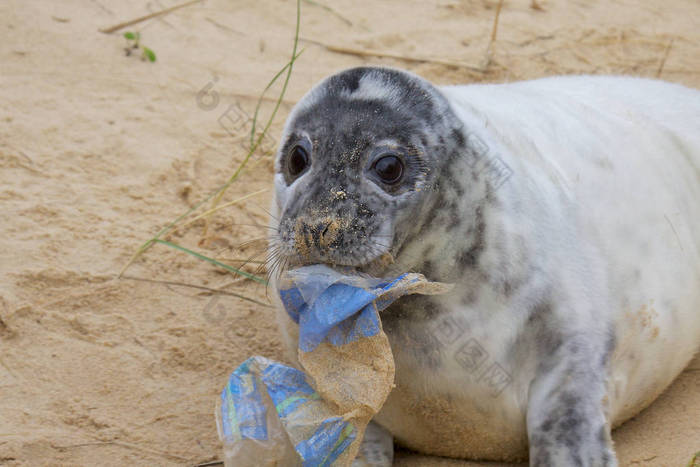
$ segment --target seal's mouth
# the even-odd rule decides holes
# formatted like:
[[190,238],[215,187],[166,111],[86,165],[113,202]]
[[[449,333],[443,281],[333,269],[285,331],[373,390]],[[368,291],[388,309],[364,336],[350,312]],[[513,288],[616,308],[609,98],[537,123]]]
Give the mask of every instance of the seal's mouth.
[[276,259],[273,263],[273,270],[269,270],[268,273],[281,275],[286,271],[313,265],[324,265],[328,267],[344,274],[348,274],[357,273],[370,275],[376,277],[383,277],[390,269],[394,262],[394,256],[388,251],[365,262],[352,262],[334,261],[327,257],[305,257],[297,252],[285,257]]
[[335,269],[341,269],[345,271],[350,270],[355,270],[359,272],[368,273],[371,271],[383,271],[390,267],[394,262],[394,257],[390,252],[386,252],[367,262],[363,263],[349,262],[345,263],[341,261],[321,260],[309,258],[305,259],[299,255],[295,255],[287,259],[285,269],[293,269],[316,264],[322,264]]
[[362,266],[361,271],[368,274],[379,277],[384,272],[391,268],[389,267],[395,263],[394,256],[388,251],[366,264]]

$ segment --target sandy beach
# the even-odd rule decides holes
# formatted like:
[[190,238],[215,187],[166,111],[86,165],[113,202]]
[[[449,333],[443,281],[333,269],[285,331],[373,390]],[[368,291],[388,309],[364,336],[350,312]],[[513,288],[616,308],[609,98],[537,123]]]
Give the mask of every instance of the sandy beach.
[[[0,328],[0,466],[190,466],[222,458],[214,416],[217,397],[233,368],[253,354],[283,361],[282,348],[265,286],[236,276],[163,244],[153,245],[117,279],[117,275],[140,245],[227,180],[246,155],[252,113],[263,87],[291,56],[297,5],[290,0],[252,1],[206,0],[107,34],[102,29],[176,5],[178,0],[108,2],[104,0],[11,0],[0,3]],[[250,259],[243,269],[256,273],[264,252],[273,167],[271,152],[288,111],[313,84],[334,71],[367,63],[403,67],[440,84],[511,81],[560,74],[624,74],[653,77],[700,88],[700,1],[660,2],[637,0],[602,1],[507,0],[502,5],[495,40],[491,41],[498,0],[361,1],[302,1],[301,48],[286,94],[262,147],[224,197],[224,203],[253,193],[247,200],[218,211],[204,235],[202,220],[173,233],[169,240],[235,266]],[[621,466],[685,466],[700,449],[700,360],[697,356],[683,374],[647,409],[612,433]],[[453,466],[498,465],[424,457],[399,449],[395,466]],[[141,45],[155,51],[157,61],[140,60],[139,51],[127,55],[124,31],[139,31]],[[270,114],[280,85],[276,85],[263,105],[263,118]]]

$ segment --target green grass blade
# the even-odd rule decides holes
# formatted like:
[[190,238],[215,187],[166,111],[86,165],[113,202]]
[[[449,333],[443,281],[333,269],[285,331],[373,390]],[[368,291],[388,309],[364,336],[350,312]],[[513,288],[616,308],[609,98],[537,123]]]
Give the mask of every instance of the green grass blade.
[[278,71],[276,75],[272,78],[263,91],[259,98],[257,102],[252,121],[252,124],[250,136],[250,147],[252,148],[255,144],[255,133],[258,115],[265,94],[274,84],[279,78],[303,52],[304,50],[303,48],[293,59],[293,61],[288,62],[282,69]]
[[136,259],[153,245],[162,236],[169,232],[182,220],[198,209],[203,205],[208,202],[221,191],[225,189],[226,184],[223,184],[188,210],[166,225],[153,237],[148,240],[141,245],[119,273],[117,277],[121,277],[126,270]]
[[[284,98],[293,69],[293,64],[298,56],[297,52],[299,40],[301,5],[301,0],[297,0],[297,10],[295,34],[294,39],[292,55],[287,67],[287,72],[283,86],[274,108],[262,132],[253,146],[232,176],[228,180],[225,185],[225,189],[220,192],[213,201],[212,208],[215,208],[223,195],[224,191],[235,181],[267,133]],[[252,123],[255,125],[255,118]]]
[[197,258],[205,261],[222,268],[228,271],[242,276],[262,284],[267,285],[267,281],[260,277],[233,267],[221,262],[174,243],[163,240],[157,239],[153,242],[162,244],[189,254]]
[[[262,283],[267,283],[263,279],[236,269],[207,257],[191,251],[172,243],[159,239],[170,231],[180,222],[203,205],[213,199],[212,208],[216,208],[223,195],[230,185],[236,180],[251,157],[266,135],[280,107],[287,89],[294,63],[304,50],[297,53],[299,41],[301,6],[301,0],[297,0],[297,11],[294,41],[291,59],[275,76],[266,87],[257,103],[253,124],[253,135],[258,113],[261,104],[263,95],[286,70],[287,72],[280,95],[277,100],[273,111],[257,141],[252,145],[248,153],[235,172],[226,182],[181,215],[166,225],[153,237],[142,244],[119,272],[118,277],[121,277],[128,267],[141,255],[156,243],[162,243],[192,254],[197,257],[235,273],[245,276]],[[137,32],[134,37],[138,41],[141,35]]]

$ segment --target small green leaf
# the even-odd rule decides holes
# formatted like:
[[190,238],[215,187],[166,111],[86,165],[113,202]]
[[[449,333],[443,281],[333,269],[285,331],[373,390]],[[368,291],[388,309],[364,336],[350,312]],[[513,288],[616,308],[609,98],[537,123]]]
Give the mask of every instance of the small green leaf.
[[145,57],[151,62],[155,62],[156,60],[156,56],[154,52],[149,48],[145,47],[143,47],[143,52]]
[[136,35],[132,32],[125,32],[124,35],[125,38],[129,40],[134,40],[136,39]]

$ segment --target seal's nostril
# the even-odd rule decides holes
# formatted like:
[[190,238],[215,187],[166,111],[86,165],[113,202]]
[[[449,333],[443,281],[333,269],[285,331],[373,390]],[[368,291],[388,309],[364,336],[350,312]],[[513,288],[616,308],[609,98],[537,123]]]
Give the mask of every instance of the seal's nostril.
[[331,222],[328,222],[324,229],[321,233],[321,238],[323,239],[325,237],[328,232],[329,228],[331,224]]
[[[338,238],[340,231],[340,222],[337,220],[327,220],[318,226],[320,231],[319,239],[319,243],[320,247],[326,248],[330,246]],[[323,228],[321,231],[321,226]]]

